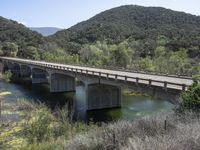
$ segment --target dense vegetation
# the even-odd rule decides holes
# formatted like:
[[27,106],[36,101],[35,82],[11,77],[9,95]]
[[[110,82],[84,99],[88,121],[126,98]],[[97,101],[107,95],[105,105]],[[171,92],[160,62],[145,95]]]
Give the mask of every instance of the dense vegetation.
[[[74,56],[80,56],[79,63],[102,66],[128,67],[129,69],[150,71],[175,74],[176,73],[191,75],[192,74],[198,74],[200,71],[199,65],[200,61],[200,17],[180,12],[173,11],[168,9],[152,7],[130,6],[124,6],[112,9],[99,14],[88,20],[80,23],[66,30],[60,31],[54,35],[49,37],[50,41],[54,42],[66,52]],[[78,62],[76,58],[74,62]]]
[[[113,149],[118,150],[122,149],[131,150],[142,150],[151,148],[154,149],[166,150],[177,149],[184,149],[191,150],[200,148],[200,135],[199,131],[200,125],[200,119],[198,115],[193,113],[188,113],[180,115],[172,113],[164,114],[160,114],[156,116],[147,117],[132,121],[120,121],[112,123],[102,124],[102,126],[98,126],[92,123],[88,124],[71,122],[68,115],[69,114],[66,107],[53,112],[44,105],[32,103],[27,100],[18,100],[17,102],[12,101],[11,103],[5,102],[3,104],[3,121],[0,122],[0,149],[41,150],[108,150]],[[16,120],[8,119],[14,117],[18,116]]]
[[[122,42],[126,40],[133,42],[137,41],[140,46],[137,47],[142,56],[150,55],[150,56],[154,55],[154,51],[156,47],[156,41],[160,36],[164,36],[167,40],[165,46],[171,51],[177,51],[181,48],[186,48],[191,57],[199,55],[200,39],[200,17],[180,12],[178,12],[162,8],[134,6],[124,6],[112,9],[99,14],[88,20],[80,23],[66,30],[61,31],[50,37],[53,41],[54,40],[65,49],[74,53],[78,52],[82,44],[94,43],[97,41],[106,41],[107,44],[117,44]],[[78,48],[76,52],[76,47]]]
[[200,112],[200,76],[195,76],[193,80],[194,82],[189,88],[186,92],[183,93],[182,96],[183,101],[181,107],[181,109],[185,110],[183,111],[187,110],[191,111]]
[[4,53],[4,55],[9,56],[15,56],[29,58],[29,56],[25,54],[29,53],[29,50],[27,50],[27,47],[34,47],[37,49],[37,53],[38,51],[42,51],[42,48],[45,42],[45,40],[42,35],[38,34],[37,32],[33,32],[23,25],[15,21],[6,19],[7,18],[0,17],[0,47],[1,53]]
[[72,63],[88,65],[93,65],[101,67],[109,67],[107,66],[126,68],[133,70],[151,71],[160,73],[179,74],[191,75],[200,73],[200,17],[189,14],[174,11],[167,9],[155,7],[123,6],[106,11],[101,13],[86,21],[80,23],[66,30],[62,30],[51,36],[45,38],[38,34],[13,21],[2,18],[0,20],[1,29],[0,32],[0,47],[2,55],[11,56],[15,56],[33,59],[40,59],[65,63]]

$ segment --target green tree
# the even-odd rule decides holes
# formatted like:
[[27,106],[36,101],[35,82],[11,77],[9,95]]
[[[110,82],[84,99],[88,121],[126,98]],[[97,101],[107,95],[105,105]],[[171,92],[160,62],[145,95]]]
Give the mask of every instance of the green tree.
[[3,54],[4,56],[15,57],[17,55],[18,51],[18,45],[14,43],[10,42],[5,42],[4,44],[3,42],[3,47],[2,48]]
[[83,62],[91,65],[101,65],[102,61],[103,51],[99,49],[96,45],[85,45],[80,51],[80,57]]
[[170,73],[175,74],[177,73],[182,74],[184,72],[185,66],[187,63],[187,50],[185,49],[180,49],[179,51],[175,52],[171,52],[171,55],[168,60],[169,60],[168,63]]
[[32,59],[39,59],[40,55],[39,57],[38,49],[36,47],[32,46],[28,46],[26,50],[27,54],[28,57]]
[[26,48],[26,49],[20,51],[19,54],[19,55],[23,57],[23,58],[30,59],[38,60],[40,58],[37,48],[33,46],[29,46],[27,47]]
[[199,111],[200,109],[200,76],[197,76],[193,78],[194,83],[189,87],[189,89],[182,94],[183,104],[182,104],[184,109],[189,110]]
[[140,70],[149,71],[154,71],[155,67],[154,67],[152,59],[151,59],[148,57],[144,58],[141,58],[138,63],[139,67]]
[[112,45],[110,48],[110,55],[112,64],[119,67],[124,67],[125,69],[128,65],[132,64],[131,63],[133,52],[129,46],[127,42],[123,42],[123,43],[118,44],[120,45]]

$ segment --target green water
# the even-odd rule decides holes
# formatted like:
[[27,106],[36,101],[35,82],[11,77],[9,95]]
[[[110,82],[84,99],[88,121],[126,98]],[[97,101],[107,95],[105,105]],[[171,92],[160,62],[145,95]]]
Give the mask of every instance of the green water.
[[0,82],[0,91],[8,91],[12,94],[5,96],[5,100],[10,101],[14,101],[17,99],[24,98],[37,101],[37,100],[43,102],[47,105],[53,109],[64,106],[66,104],[73,106],[74,111],[74,120],[85,121],[92,120],[96,122],[101,121],[110,121],[122,119],[127,120],[132,120],[136,118],[161,112],[165,112],[173,110],[174,105],[166,101],[144,96],[132,96],[122,95],[122,106],[121,108],[90,111],[86,111],[85,88],[82,84],[76,87],[76,92],[66,93],[50,93],[47,85],[43,85],[21,84],[16,84],[10,83]]

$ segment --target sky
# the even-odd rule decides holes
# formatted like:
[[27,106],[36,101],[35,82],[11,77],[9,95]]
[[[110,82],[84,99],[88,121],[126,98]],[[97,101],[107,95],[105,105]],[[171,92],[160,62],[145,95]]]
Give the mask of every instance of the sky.
[[163,7],[179,11],[183,11],[189,13],[200,16],[200,0],[0,0],[0,16],[17,21],[29,27],[51,27],[68,28],[82,21],[86,20],[103,11],[116,7],[123,5],[127,5],[134,4],[132,5],[151,6],[156,6]]

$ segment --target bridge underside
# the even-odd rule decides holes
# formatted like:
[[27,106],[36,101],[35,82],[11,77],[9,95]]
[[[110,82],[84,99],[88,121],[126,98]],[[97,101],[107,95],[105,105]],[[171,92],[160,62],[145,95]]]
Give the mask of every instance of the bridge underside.
[[35,84],[44,83],[48,83],[48,72],[47,72],[44,70],[36,68],[33,68],[32,71],[32,83]]
[[21,79],[22,78],[30,78],[31,76],[31,68],[30,67],[25,65],[21,65],[20,72]]

